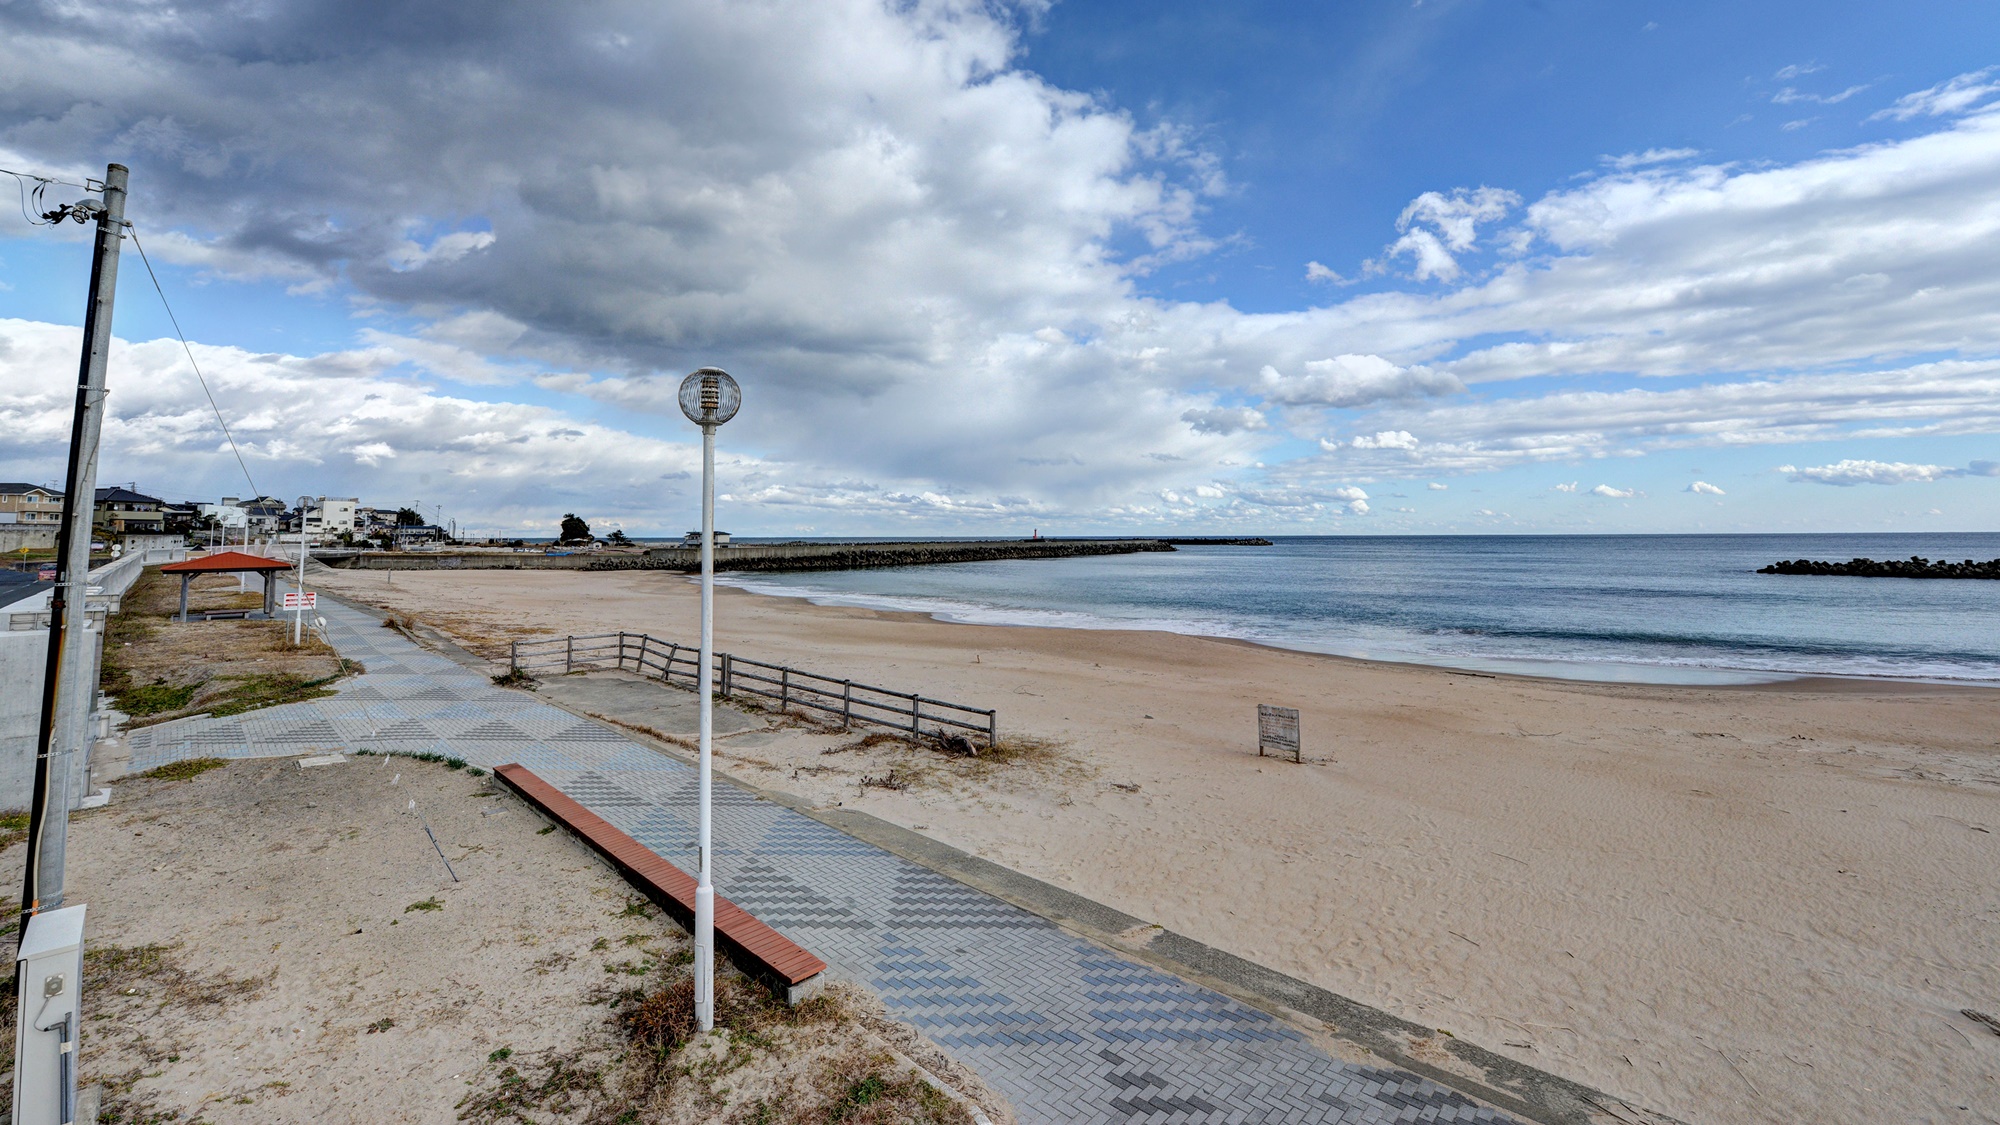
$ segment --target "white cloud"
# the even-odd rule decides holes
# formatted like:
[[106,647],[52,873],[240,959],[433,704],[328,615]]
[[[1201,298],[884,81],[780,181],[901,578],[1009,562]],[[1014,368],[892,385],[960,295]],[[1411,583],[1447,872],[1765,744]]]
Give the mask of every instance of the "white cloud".
[[1700,155],[1700,150],[1692,148],[1651,148],[1639,153],[1628,153],[1616,156],[1606,155],[1600,157],[1600,162],[1622,171],[1626,171],[1657,164],[1684,161]]
[[1885,119],[1907,120],[1920,116],[1944,116],[1968,112],[1999,90],[2000,83],[1989,80],[1997,68],[1989,67],[1978,71],[1962,74],[1924,90],[1911,93],[1898,98],[1892,105],[1870,116],[1869,120]]
[[1377,355],[1342,354],[1337,357],[1304,362],[1304,375],[1286,376],[1268,364],[1261,369],[1258,389],[1266,398],[1284,405],[1352,408],[1387,400],[1442,395],[1465,389],[1456,377],[1421,366],[1401,367]]
[[1427,484],[1427,489],[1431,491],[1444,491],[1448,490],[1449,486],[1443,483],[1437,482],[1431,482]]
[[1808,482],[1846,487],[1861,484],[1889,485],[1916,482],[1926,482],[1966,475],[1965,470],[1938,465],[1847,459],[1832,464],[1812,467],[1781,466],[1777,471],[1785,473],[1791,482]]
[[1470,250],[1476,242],[1478,225],[1499,220],[1520,203],[1520,197],[1511,191],[1483,186],[1476,189],[1458,188],[1448,195],[1434,191],[1422,193],[1405,208],[1395,223],[1402,236],[1387,248],[1384,256],[1391,258],[1408,255],[1414,259],[1413,274],[1418,279],[1454,280],[1462,272],[1453,253]]
[[1869,88],[1867,84],[1851,86],[1837,93],[1830,95],[1822,95],[1799,91],[1791,87],[1785,87],[1772,97],[1773,103],[1782,105],[1795,104],[1837,104],[1845,101]]
[[1790,64],[1778,70],[1773,77],[1780,81],[1787,81],[1826,70],[1824,65],[1815,61],[1801,64]]
[[1196,433],[1223,435],[1267,429],[1268,422],[1264,415],[1251,407],[1212,407],[1189,409],[1180,416]]
[[1721,496],[1726,494],[1724,490],[1719,487],[1704,481],[1693,481],[1684,491],[1700,495],[1708,495]]
[[1557,483],[1553,486],[1553,490],[1562,493],[1574,493],[1578,491],[1579,486],[1579,482],[1573,481]]
[[1352,446],[1358,449],[1382,449],[1413,450],[1417,448],[1419,442],[1409,431],[1381,431],[1371,436],[1358,436],[1353,439]]
[[1618,499],[1627,499],[1636,495],[1636,489],[1620,489],[1604,484],[1599,484],[1590,490],[1590,494],[1602,497]]
[[1346,284],[1348,279],[1344,278],[1341,274],[1317,261],[1308,261],[1305,276],[1307,281],[1334,284]]

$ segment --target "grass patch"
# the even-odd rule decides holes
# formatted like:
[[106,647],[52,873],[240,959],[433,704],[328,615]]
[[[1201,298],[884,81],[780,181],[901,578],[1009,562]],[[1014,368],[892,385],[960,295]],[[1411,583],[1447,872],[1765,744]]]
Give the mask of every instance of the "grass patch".
[[404,913],[417,912],[430,912],[441,911],[444,907],[442,902],[434,896],[411,904],[404,908]]
[[226,759],[211,757],[201,757],[172,762],[155,768],[139,775],[144,778],[168,781],[187,781],[211,770],[224,767],[229,763]]
[[538,681],[519,667],[514,665],[505,673],[492,676],[491,681],[497,686],[523,689],[532,691],[537,687]]
[[0,813],[0,850],[10,847],[27,839],[30,820],[30,814],[25,811]]
[[333,676],[311,679],[293,673],[272,673],[218,677],[218,681],[230,684],[208,704],[209,713],[219,717],[239,714],[250,710],[325,697],[336,694],[327,686],[347,673],[343,672]]
[[169,684],[162,678],[157,678],[151,683],[130,686],[113,696],[117,709],[131,716],[138,717],[179,710],[188,706],[195,694],[206,681],[198,681],[182,685]]

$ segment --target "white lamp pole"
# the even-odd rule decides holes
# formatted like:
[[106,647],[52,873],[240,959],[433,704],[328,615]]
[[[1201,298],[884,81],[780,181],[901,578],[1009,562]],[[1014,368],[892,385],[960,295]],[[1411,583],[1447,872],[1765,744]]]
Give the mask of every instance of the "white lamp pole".
[[306,527],[307,521],[307,507],[311,498],[306,496],[301,496],[299,501],[300,519],[300,551],[296,587],[298,595],[295,613],[294,643],[295,647],[302,643],[302,635],[307,547]]
[[679,401],[685,415],[701,427],[703,438],[700,661],[697,688],[700,700],[699,761],[698,868],[694,930],[695,1011],[700,1031],[711,1031],[714,1023],[714,891],[712,882],[711,847],[713,644],[714,449],[716,428],[733,417],[741,404],[740,388],[728,374],[716,368],[702,368],[687,376],[679,388]]

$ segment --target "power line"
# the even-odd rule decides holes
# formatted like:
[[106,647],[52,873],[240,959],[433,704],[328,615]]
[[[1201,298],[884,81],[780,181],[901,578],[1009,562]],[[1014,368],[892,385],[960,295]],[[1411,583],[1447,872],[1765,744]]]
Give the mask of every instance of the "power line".
[[[8,169],[0,169],[0,173],[16,177],[22,215],[32,225],[55,225],[68,216],[69,208],[65,207],[46,213],[42,211],[44,193],[47,187],[53,185],[78,187],[86,191],[102,190],[102,184],[77,183],[31,173],[20,172]],[[27,187],[29,180],[35,183],[32,195],[35,211],[31,213],[29,209],[30,192]],[[77,222],[84,222],[84,216],[77,215]]]
[[263,494],[257,487],[221,413],[211,390],[200,370],[197,362],[139,239],[135,227],[129,221],[126,225],[148,273],[202,388],[210,403],[213,412],[250,487],[252,496],[261,498]]

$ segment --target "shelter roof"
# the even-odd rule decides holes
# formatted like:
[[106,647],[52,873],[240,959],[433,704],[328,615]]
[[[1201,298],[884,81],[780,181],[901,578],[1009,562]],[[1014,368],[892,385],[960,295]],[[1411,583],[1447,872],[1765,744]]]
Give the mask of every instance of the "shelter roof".
[[292,564],[280,559],[264,558],[236,551],[224,551],[202,557],[164,565],[160,569],[165,573],[189,573],[257,571],[261,572],[287,570],[292,568]]

